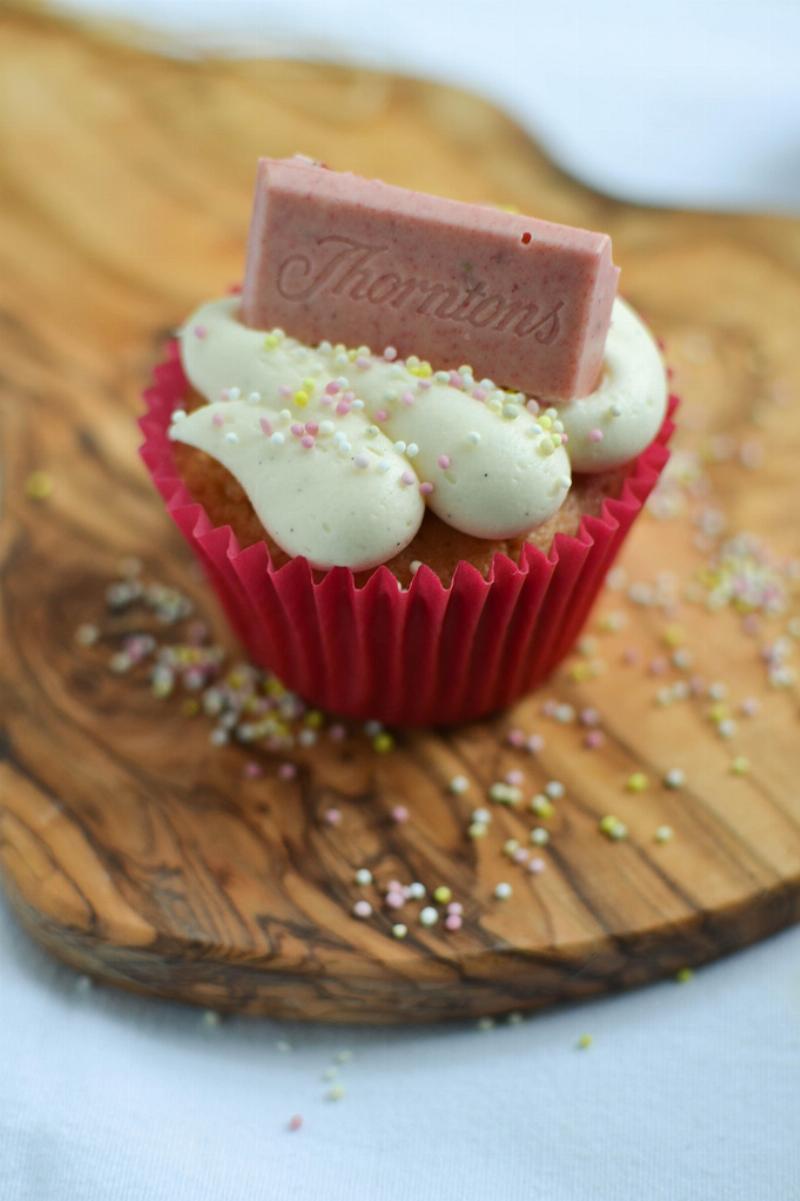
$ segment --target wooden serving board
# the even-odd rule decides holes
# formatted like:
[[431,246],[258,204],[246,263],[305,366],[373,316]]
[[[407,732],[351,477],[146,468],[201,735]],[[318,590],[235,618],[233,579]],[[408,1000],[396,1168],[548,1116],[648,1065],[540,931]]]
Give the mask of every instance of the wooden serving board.
[[[5,724],[0,799],[0,868],[10,904],[31,934],[56,955],[104,981],[218,1008],[298,1018],[397,1023],[507,1012],[645,982],[752,942],[797,919],[800,909],[800,809],[797,690],[791,676],[798,585],[785,565],[764,568],[785,611],[744,620],[730,604],[713,613],[702,602],[726,574],[712,559],[725,537],[749,530],[779,558],[798,554],[800,222],[762,217],[726,217],[640,209],[593,194],[561,174],[505,115],[463,91],[358,71],[293,63],[168,61],[95,32],[6,8],[0,18],[0,371],[4,456],[2,701]],[[187,717],[179,697],[156,701],[143,677],[109,673],[114,618],[94,648],[76,646],[74,630],[97,616],[106,584],[124,555],[143,557],[147,575],[182,588],[224,630],[136,456],[139,394],[171,328],[198,302],[240,277],[255,159],[299,150],[365,174],[455,197],[510,203],[547,218],[610,230],[627,293],[665,338],[683,403],[674,481],[635,531],[624,560],[635,601],[610,590],[589,623],[591,639],[545,691],[496,719],[454,732],[400,734],[393,753],[378,755],[362,732],[276,756],[257,748],[211,746],[207,719]],[[491,803],[486,790],[510,771],[520,772],[525,803],[548,779],[562,782],[541,874],[533,875],[502,853],[506,838],[526,846],[534,815]],[[375,887],[356,887],[353,873],[366,865],[377,880],[447,884],[465,909],[461,931],[419,925],[417,902],[389,916]],[[574,708],[597,707],[604,745],[589,751],[580,722],[549,718],[541,707],[551,699]],[[468,838],[469,813],[483,805],[494,815],[485,839]],[[628,838],[610,842],[597,829],[607,813],[627,823]],[[659,704],[658,691],[694,677],[690,697]],[[537,755],[508,744],[515,729],[545,739]],[[753,556],[737,569],[766,597]],[[685,786],[671,791],[660,781],[674,767],[685,772]],[[375,905],[367,921],[350,915],[359,897]],[[457,773],[471,783],[464,797],[447,791]],[[650,779],[643,792],[625,789],[634,771]],[[497,883],[512,883],[513,897],[495,900]],[[675,837],[662,845],[653,836],[666,823]],[[294,780],[278,774],[287,759],[298,767]],[[678,642],[693,664],[669,660]],[[405,941],[391,936],[398,919],[409,926]],[[409,810],[403,825],[390,818],[399,803]],[[251,761],[264,775],[244,778]]]

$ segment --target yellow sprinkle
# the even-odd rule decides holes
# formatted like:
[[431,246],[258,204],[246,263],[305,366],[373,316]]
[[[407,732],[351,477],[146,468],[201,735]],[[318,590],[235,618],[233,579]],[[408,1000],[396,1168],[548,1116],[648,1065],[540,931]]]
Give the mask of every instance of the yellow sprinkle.
[[185,716],[192,717],[197,715],[200,711],[200,703],[194,698],[188,698],[183,702],[182,711]]
[[42,501],[50,497],[53,491],[54,484],[51,476],[47,473],[40,470],[36,470],[29,475],[25,483],[25,492],[28,498],[35,501]]
[[719,723],[727,719],[730,713],[729,706],[723,702],[718,702],[709,708],[708,714],[712,722]]
[[546,415],[541,415],[538,419],[538,423],[543,430],[550,430],[552,426],[552,419]]
[[294,403],[299,407],[307,407],[309,400],[309,396],[307,392],[301,389],[295,392],[293,398]]
[[531,799],[530,807],[540,818],[547,819],[553,816],[555,812],[555,807],[550,799],[543,794],[538,794]]
[[737,775],[744,775],[748,773],[750,769],[750,763],[746,756],[738,756],[731,762],[731,772]]
[[626,783],[626,787],[628,791],[636,793],[641,793],[647,788],[649,782],[647,776],[641,772],[634,772],[629,777]]
[[267,334],[264,339],[264,345],[265,349],[270,350],[274,349],[279,345],[280,339],[274,334]]
[[326,1099],[333,1102],[342,1100],[345,1095],[345,1091],[343,1087],[339,1085],[330,1088],[326,1094]]
[[324,717],[323,713],[317,710],[309,710],[304,717],[304,723],[308,728],[315,729],[320,729],[324,723]]
[[592,664],[583,662],[575,664],[570,667],[568,674],[571,681],[578,683],[585,682],[593,677],[595,673]]
[[268,679],[265,686],[265,690],[268,695],[275,697],[281,697],[286,691],[285,687],[279,679],[273,676]]
[[302,382],[302,387],[306,392],[310,394],[314,392],[315,386],[315,379],[308,377],[310,378],[305,378]]
[[593,1038],[589,1033],[584,1033],[579,1038],[577,1042],[577,1049],[588,1049],[592,1044]]
[[680,646],[685,640],[685,631],[680,625],[671,625],[666,628],[663,633],[663,641],[666,646],[674,649]]
[[628,832],[627,827],[623,821],[613,814],[607,814],[598,822],[598,827],[601,833],[611,840],[618,841],[625,839]]
[[395,741],[393,737],[390,733],[384,731],[376,735],[372,741],[372,746],[376,753],[383,754],[388,753],[394,749],[395,745]]
[[693,979],[694,973],[692,969],[688,967],[683,967],[676,972],[675,977],[676,982],[681,983],[687,983]]
[[434,890],[433,897],[438,903],[445,904],[449,902],[452,898],[452,891],[447,885],[440,885]]

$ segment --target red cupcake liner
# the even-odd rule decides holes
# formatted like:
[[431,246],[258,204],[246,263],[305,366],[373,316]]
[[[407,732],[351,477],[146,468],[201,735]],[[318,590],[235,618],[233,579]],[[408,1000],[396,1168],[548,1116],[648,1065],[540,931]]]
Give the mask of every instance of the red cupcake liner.
[[168,429],[171,412],[186,395],[187,383],[174,342],[145,394],[147,412],[139,421],[145,440],[140,453],[173,519],[203,566],[234,629],[253,661],[277,674],[288,687],[313,704],[336,714],[398,725],[442,725],[471,720],[503,708],[544,681],[573,646],[606,575],[666,463],[677,398],[671,395],[667,416],[655,441],[630,466],[619,497],[604,500],[600,516],[584,516],[575,537],[557,533],[548,554],[528,545],[517,563],[498,553],[486,578],[467,562],[459,564],[448,587],[424,564],[404,589],[389,569],[382,565],[358,588],[349,568],[333,568],[317,579],[304,557],[274,568],[265,542],[241,549],[230,526],[216,527],[177,474]]

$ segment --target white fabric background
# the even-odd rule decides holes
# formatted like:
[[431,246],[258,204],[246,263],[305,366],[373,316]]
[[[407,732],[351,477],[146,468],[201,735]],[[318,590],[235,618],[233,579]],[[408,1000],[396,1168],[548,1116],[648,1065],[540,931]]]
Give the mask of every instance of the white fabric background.
[[180,49],[211,47],[252,54],[261,53],[342,60],[390,68],[464,84],[499,101],[532,130],[568,171],[601,189],[644,202],[705,207],[799,209],[800,201],[800,2],[794,0],[494,0],[224,0],[59,0],[62,8],[120,15],[176,35]]
[[[81,993],[72,974],[39,955],[0,907],[0,1201],[590,1201],[793,1201],[800,1196],[800,929],[702,971],[688,985],[669,984],[540,1016],[514,1027],[360,1031],[233,1021],[209,1030],[195,1011],[100,990]],[[504,102],[541,137],[560,161],[593,184],[635,199],[689,205],[800,207],[800,4],[782,3],[623,3],[551,5],[408,0],[384,10],[376,1],[211,4],[203,0],[86,0],[71,7],[117,12],[179,32],[188,43],[317,55],[392,66],[469,83]],[[322,1073],[342,1047],[355,1053],[340,1075],[348,1095],[339,1103],[324,1102]],[[294,1112],[306,1120],[297,1134],[284,1128]],[[587,1052],[574,1047],[584,1030],[595,1037]],[[289,1037],[295,1050],[281,1053],[275,1041]]]

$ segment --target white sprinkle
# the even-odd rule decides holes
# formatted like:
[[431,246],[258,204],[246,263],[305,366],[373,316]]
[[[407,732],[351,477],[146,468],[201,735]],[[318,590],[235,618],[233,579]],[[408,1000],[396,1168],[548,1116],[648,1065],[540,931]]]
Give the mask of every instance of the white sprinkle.
[[390,470],[391,465],[388,460],[383,459],[378,461],[377,466],[377,471],[380,473],[385,473]]
[[225,441],[230,444],[237,444],[239,441],[239,435],[234,431],[227,431],[224,436]]
[[412,459],[416,457],[419,453],[419,448],[417,444],[413,442],[407,444],[406,450],[406,454],[408,458]]
[[258,405],[261,401],[261,394],[257,391],[252,391],[247,398],[248,403],[252,405]]
[[291,420],[292,416],[291,411],[285,408],[280,410],[278,416],[279,420],[283,423],[287,423]]
[[406,444],[403,440],[399,440],[394,443],[394,450],[401,454],[405,453],[406,449]]
[[464,775],[457,775],[452,777],[448,786],[450,791],[457,795],[463,795],[469,788],[469,781]]
[[530,841],[536,845],[543,846],[549,843],[550,839],[550,835],[548,831],[541,827],[536,827],[530,831]]
[[467,443],[474,446],[479,444],[481,440],[481,436],[479,432],[475,431],[470,431],[467,435],[466,439]]
[[220,1015],[214,1011],[210,1010],[206,1010],[203,1014],[202,1019],[203,1024],[208,1027],[217,1027],[220,1023]]
[[505,900],[511,897],[513,892],[511,884],[507,882],[501,882],[496,885],[494,892],[495,899]]
[[663,778],[663,782],[666,787],[673,790],[679,789],[683,787],[686,779],[684,771],[679,768],[672,768],[667,771]]
[[279,1052],[284,1054],[292,1052],[292,1044],[288,1040],[282,1039],[278,1039],[275,1045]]
[[362,399],[356,398],[351,402],[351,408],[355,410],[363,410],[365,407],[365,403]]
[[334,423],[329,420],[322,420],[319,425],[319,433],[323,436],[328,436],[334,433],[335,427]]
[[666,843],[672,839],[674,835],[673,829],[668,825],[663,825],[658,827],[655,833],[655,840],[659,843]]
[[362,868],[357,870],[354,877],[357,885],[364,886],[371,884],[374,879],[370,870],[365,868]]
[[175,409],[172,413],[172,421],[177,423],[182,421],[186,419],[187,415],[186,411],[182,409]]
[[422,566],[422,561],[416,559],[411,561],[409,565],[409,570],[412,575],[416,574]]
[[406,890],[410,899],[422,899],[426,894],[426,887],[420,882],[416,881],[409,884]]
[[430,927],[437,923],[439,916],[438,912],[433,906],[427,906],[420,911],[419,920],[423,926]]
[[560,781],[552,780],[545,785],[545,793],[552,799],[561,799],[565,794],[565,787]]
[[478,808],[473,811],[471,818],[472,821],[482,824],[489,824],[492,820],[490,812],[484,808]]
[[407,936],[408,930],[407,926],[403,923],[397,923],[392,926],[392,933],[395,938],[399,939],[403,939]]
[[275,432],[270,436],[269,440],[273,445],[279,446],[284,445],[285,441],[285,435],[279,432]]

